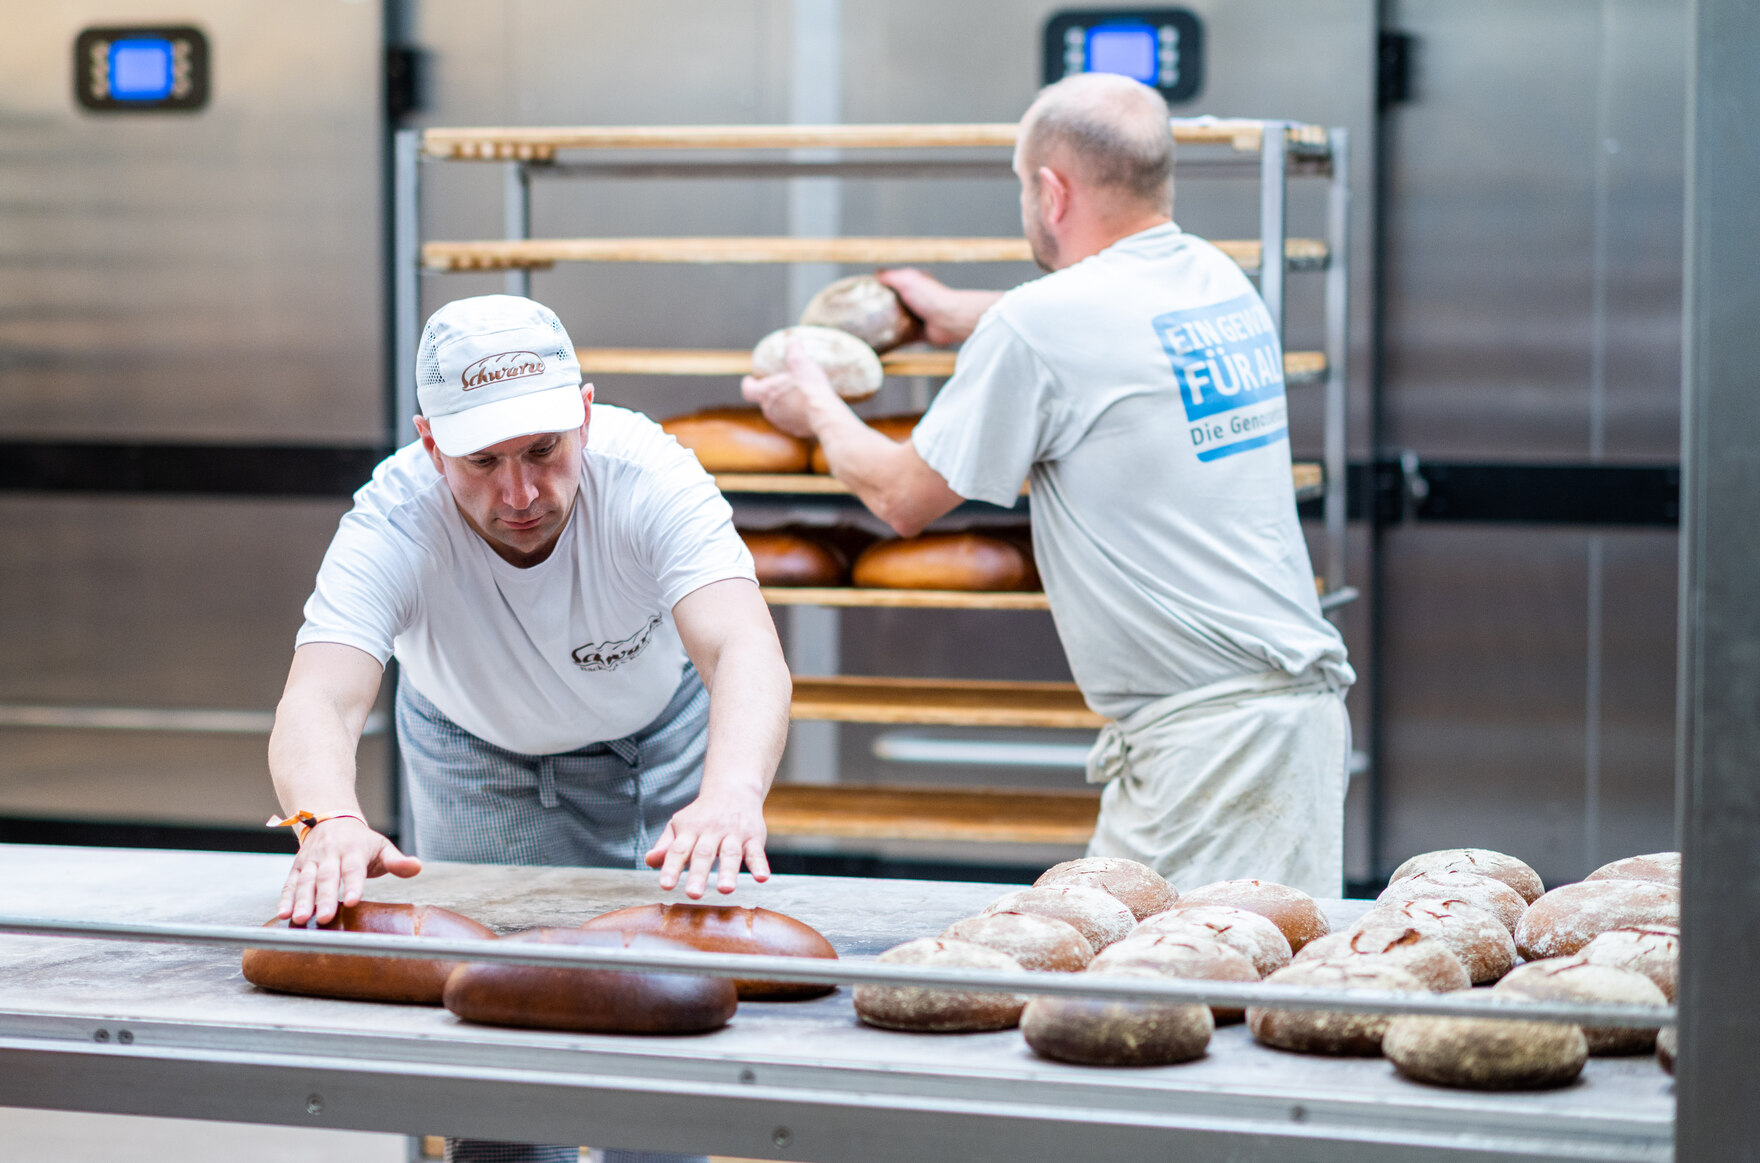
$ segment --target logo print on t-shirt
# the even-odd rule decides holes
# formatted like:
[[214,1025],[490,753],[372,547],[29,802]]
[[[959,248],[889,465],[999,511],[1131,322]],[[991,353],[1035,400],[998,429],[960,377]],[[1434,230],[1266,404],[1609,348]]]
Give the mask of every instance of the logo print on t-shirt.
[[1184,406],[1191,443],[1202,463],[1265,446],[1287,437],[1287,415],[1281,357],[1276,328],[1258,295],[1249,293],[1235,299],[1197,309],[1165,313],[1151,321],[1170,360]]
[[648,644],[654,629],[661,624],[660,615],[652,615],[644,627],[628,637],[621,640],[584,645],[571,652],[572,660],[584,671],[599,671],[615,669],[638,656]]

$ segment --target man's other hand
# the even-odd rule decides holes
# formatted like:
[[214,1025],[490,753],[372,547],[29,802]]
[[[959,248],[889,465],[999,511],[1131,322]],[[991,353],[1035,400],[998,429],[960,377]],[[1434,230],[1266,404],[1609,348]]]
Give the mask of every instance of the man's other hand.
[[336,816],[310,828],[285,882],[277,916],[298,928],[313,920],[323,925],[335,917],[339,905],[355,905],[361,900],[365,879],[388,874],[406,878],[419,874],[421,861],[403,854],[394,844],[358,819]]
[[712,798],[704,794],[675,814],[644,860],[650,868],[660,868],[660,888],[670,890],[677,886],[688,865],[685,894],[695,901],[704,895],[712,869],[719,863],[716,888],[723,894],[734,892],[742,863],[750,869],[753,879],[761,883],[771,876],[764,847],[767,836],[762,809],[762,797],[741,794]]
[[759,405],[768,421],[776,427],[795,436],[810,438],[815,434],[812,414],[815,409],[838,403],[839,399],[821,367],[806,355],[798,339],[790,337],[786,347],[786,370],[764,377],[746,376],[742,381],[742,393],[747,401]]
[[878,271],[876,278],[894,291],[911,311],[923,320],[925,337],[930,344],[938,346],[957,346],[970,336],[984,312],[1002,296],[1000,292],[951,289],[925,272],[913,267]]

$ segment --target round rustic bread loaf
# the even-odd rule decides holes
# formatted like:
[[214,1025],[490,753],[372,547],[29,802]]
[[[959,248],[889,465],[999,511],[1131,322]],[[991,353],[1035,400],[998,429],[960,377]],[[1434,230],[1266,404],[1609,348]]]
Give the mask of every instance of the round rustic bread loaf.
[[[1054,1060],[1084,1065],[1115,1066],[1167,1065],[1194,1060],[1205,1053],[1214,1027],[1210,1012],[1205,1006],[1063,997],[1034,997],[1026,1006],[1019,1022],[1026,1041],[1035,1053]],[[1161,975],[1148,966],[1129,964],[1108,968],[1106,975],[1156,977]]]
[[1359,956],[1383,958],[1408,970],[1434,992],[1450,992],[1471,988],[1472,981],[1463,962],[1442,942],[1409,927],[1375,926],[1367,929],[1331,934],[1308,944],[1294,960],[1331,960]]
[[1657,1035],[1656,1046],[1657,1059],[1663,1070],[1673,1076],[1675,1063],[1678,1052],[1678,1027],[1669,1026],[1661,1029]]
[[959,532],[933,532],[913,537],[879,541],[863,552],[854,565],[852,577],[855,586],[874,588],[982,591],[1022,591],[1036,589],[1039,580],[1030,556],[1015,541],[973,530]]
[[1516,944],[1524,959],[1532,961],[1574,954],[1603,932],[1617,928],[1658,925],[1679,926],[1679,890],[1671,886],[1647,881],[1605,879],[1575,883],[1551,890],[1528,908],[1515,932]]
[[662,420],[659,425],[682,446],[692,451],[704,469],[712,473],[799,473],[807,470],[810,460],[811,442],[781,431],[769,423],[757,408],[719,407]]
[[[447,1008],[463,1020],[491,1025],[601,1033],[701,1033],[724,1027],[738,1006],[736,987],[729,979],[683,974],[546,967],[501,963],[466,963],[454,971],[445,984],[444,1001]],[[650,951],[692,951],[685,943],[646,934],[575,929],[538,929],[506,937],[503,941]]]
[[1679,929],[1672,926],[1645,926],[1608,930],[1590,941],[1576,956],[1590,963],[1639,972],[1649,978],[1671,1003],[1676,1000],[1679,954]]
[[878,391],[883,382],[884,373],[878,357],[870,346],[846,331],[824,326],[796,326],[779,329],[764,337],[754,348],[752,356],[752,374],[757,377],[773,375],[786,370],[787,343],[792,339],[798,340],[804,355],[823,370],[833,390],[846,401],[856,402],[866,399]]
[[1524,1090],[1554,1088],[1577,1079],[1589,1055],[1582,1030],[1567,1024],[1496,1019],[1402,1015],[1392,1019],[1383,1038],[1383,1052],[1401,1074],[1418,1081],[1457,1088],[1487,1090]]
[[1014,911],[1038,914],[1065,921],[1081,933],[1096,953],[1131,933],[1137,923],[1129,907],[1110,895],[1093,887],[1063,885],[1028,888],[1006,894],[985,908],[984,914]]
[[905,306],[896,293],[872,275],[858,275],[838,279],[818,291],[805,307],[799,321],[803,325],[831,327],[850,333],[867,344],[877,353],[883,353],[913,340],[918,334],[920,322]]
[[[459,963],[455,961],[410,959],[246,948],[242,956],[242,975],[252,984],[271,991],[322,997],[410,1004],[440,1005],[446,980]],[[415,936],[449,940],[494,940],[496,934],[488,927],[450,910],[430,906],[362,901],[354,905],[341,905],[331,923],[306,925],[311,929],[379,935]],[[290,928],[286,920],[271,920],[264,928]]]
[[1617,879],[1646,881],[1673,886],[1678,889],[1681,881],[1681,857],[1679,852],[1666,852],[1630,857],[1608,863],[1590,874],[1584,879],[1589,881]]
[[1065,921],[1033,913],[1009,911],[984,914],[957,921],[941,933],[942,938],[966,941],[996,950],[1013,958],[1029,971],[1058,972],[1077,972],[1087,967],[1094,957],[1093,948],[1079,930]]
[[790,529],[760,530],[738,529],[738,533],[753,558],[758,583],[762,586],[793,587],[828,587],[845,585],[848,579],[848,566],[832,545]]
[[1493,915],[1464,901],[1436,899],[1378,906],[1360,918],[1350,931],[1357,932],[1378,928],[1414,929],[1423,936],[1441,942],[1463,963],[1473,984],[1482,984],[1500,979],[1516,961],[1516,947],[1510,933]]
[[[701,951],[836,960],[837,952],[819,931],[792,917],[768,909],[726,905],[659,903],[615,910],[590,919],[580,928],[646,934],[676,940]],[[823,996],[836,990],[833,984],[735,979],[740,1000],[798,1000]]]
[[[907,443],[921,418],[920,413],[898,415],[864,418],[864,422],[868,427],[898,443]],[[824,475],[830,472],[829,460],[822,447],[815,443],[811,453],[810,468],[813,473]]]
[[[969,1032],[1006,1029],[1016,1025],[1026,999],[1018,995],[945,990],[922,987],[861,984],[852,989],[856,1014],[865,1023],[883,1028],[924,1032]],[[880,963],[980,969],[1026,975],[1026,970],[1014,959],[998,951],[966,941],[924,937],[892,948],[877,957]]]
[[1391,882],[1378,898],[1378,903],[1402,903],[1415,900],[1438,899],[1459,899],[1492,913],[1512,934],[1528,906],[1520,894],[1503,882],[1482,874],[1454,871],[1417,874]]
[[1107,857],[1087,857],[1058,864],[1045,872],[1034,883],[1035,887],[1069,884],[1096,888],[1108,893],[1127,905],[1138,920],[1164,911],[1173,905],[1178,895],[1175,889],[1149,865],[1126,859]]
[[1292,957],[1289,942],[1275,924],[1261,914],[1225,906],[1197,906],[1160,913],[1142,920],[1131,936],[1162,934],[1177,935],[1190,932],[1206,934],[1246,955],[1262,978],[1290,963]]
[[[1586,963],[1579,956],[1531,962],[1516,968],[1493,987],[1494,992],[1547,1001],[1579,1001],[1664,1006],[1667,1000],[1651,980],[1633,971]],[[1583,1027],[1590,1055],[1650,1053],[1654,1047],[1657,1028]]]
[[[1297,1052],[1341,1055],[1378,1056],[1381,1052],[1381,1041],[1389,1020],[1387,1015],[1333,1011],[1280,1010],[1251,1006],[1247,1011],[1247,1021],[1254,1038],[1267,1045]],[[1335,961],[1296,962],[1265,979],[1267,983],[1341,990],[1383,990],[1414,993],[1427,992],[1421,982],[1406,970],[1380,958],[1358,957]]]
[[1452,871],[1478,873],[1501,881],[1519,893],[1527,903],[1531,903],[1545,891],[1541,878],[1529,865],[1511,856],[1492,850],[1473,848],[1439,850],[1420,854],[1407,860],[1394,871],[1389,883],[1422,873]]
[[[1133,935],[1110,946],[1095,957],[1090,971],[1103,972],[1122,966],[1145,966],[1175,978],[1243,982],[1257,982],[1261,978],[1250,959],[1238,950],[1200,932],[1189,931],[1184,933]],[[1245,1016],[1242,1007],[1211,1007],[1216,1025],[1238,1022]]]
[[1272,882],[1245,879],[1212,883],[1185,892],[1173,906],[1179,911],[1213,904],[1238,908],[1263,915],[1276,924],[1290,944],[1293,954],[1307,942],[1327,934],[1331,930],[1326,916],[1311,896],[1297,889]]

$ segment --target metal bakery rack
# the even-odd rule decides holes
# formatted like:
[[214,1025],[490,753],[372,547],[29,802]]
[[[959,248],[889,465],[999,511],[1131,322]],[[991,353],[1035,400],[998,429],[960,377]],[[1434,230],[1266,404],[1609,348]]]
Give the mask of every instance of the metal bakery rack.
[[[1018,127],[1008,124],[823,125],[431,129],[399,131],[395,148],[394,285],[397,431],[407,431],[415,409],[414,355],[421,328],[421,278],[450,273],[504,271],[509,293],[530,294],[530,273],[563,263],[830,264],[986,263],[1031,261],[1030,247],[1022,237],[531,237],[531,189],[535,180],[1005,176]],[[1324,392],[1321,461],[1294,463],[1292,484],[1299,502],[1317,502],[1323,528],[1322,609],[1333,610],[1357,596],[1346,582],[1346,442],[1349,297],[1349,160],[1347,131],[1278,120],[1172,119],[1179,177],[1258,177],[1258,238],[1211,240],[1258,281],[1261,294],[1282,335],[1287,275],[1313,271],[1323,278],[1324,350],[1285,351],[1286,387]],[[973,813],[972,792],[777,784],[766,809],[773,835],[1084,844],[1092,829],[1098,799],[1089,792],[987,792],[982,813]],[[796,720],[979,727],[1098,728],[1103,720],[1087,708],[1073,683],[954,681],[833,675],[796,678],[792,715]],[[502,237],[467,241],[424,239],[419,228],[423,170],[436,162],[504,166]],[[765,588],[772,606],[1046,610],[1043,593],[986,593],[840,588]],[[750,370],[749,350],[582,347],[576,353],[588,374],[733,377]],[[729,496],[762,497],[798,504],[849,503],[848,490],[834,478],[804,474],[718,474],[717,483]],[[1290,179],[1324,179],[1328,192],[1322,237],[1290,237],[1285,224]],[[887,375],[944,378],[953,374],[955,352],[902,349],[881,359]]]

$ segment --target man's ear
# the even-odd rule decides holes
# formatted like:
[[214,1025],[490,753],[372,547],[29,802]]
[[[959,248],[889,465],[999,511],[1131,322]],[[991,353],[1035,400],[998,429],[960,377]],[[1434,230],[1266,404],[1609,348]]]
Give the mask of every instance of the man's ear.
[[1056,171],[1042,165],[1037,171],[1039,204],[1042,220],[1050,225],[1060,224],[1070,208],[1071,188],[1067,180]]
[[430,424],[424,416],[418,415],[414,417],[414,423],[425,451],[427,452],[437,472],[444,474],[445,470],[442,456],[432,436]]
[[584,416],[580,431],[584,447],[586,435],[590,422],[591,407],[594,401],[594,385],[589,382],[583,384],[581,390],[584,412]]

